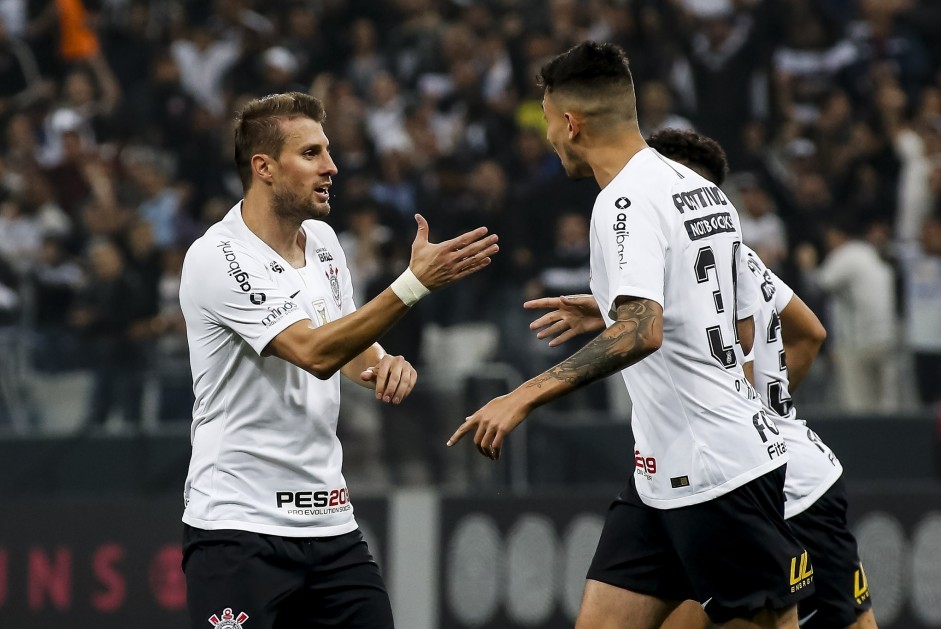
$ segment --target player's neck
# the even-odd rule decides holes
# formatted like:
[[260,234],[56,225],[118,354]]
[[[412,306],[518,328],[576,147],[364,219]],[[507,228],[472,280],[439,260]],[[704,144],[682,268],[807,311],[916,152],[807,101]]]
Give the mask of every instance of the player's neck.
[[628,131],[606,137],[589,151],[587,159],[596,180],[600,188],[604,189],[636,154],[648,146],[638,131]]
[[303,267],[304,263],[303,235],[300,228],[300,224],[285,222],[275,215],[267,199],[261,198],[249,190],[242,204],[242,218],[247,228],[295,268]]

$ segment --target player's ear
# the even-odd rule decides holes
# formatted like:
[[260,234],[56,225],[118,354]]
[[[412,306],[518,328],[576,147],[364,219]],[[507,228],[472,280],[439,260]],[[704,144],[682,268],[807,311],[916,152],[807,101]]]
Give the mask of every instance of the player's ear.
[[579,134],[581,126],[580,121],[572,114],[567,112],[563,114],[567,123],[568,138],[571,142]]
[[267,154],[254,154],[252,157],[251,162],[253,173],[264,182],[270,184],[272,181],[272,170],[273,160]]

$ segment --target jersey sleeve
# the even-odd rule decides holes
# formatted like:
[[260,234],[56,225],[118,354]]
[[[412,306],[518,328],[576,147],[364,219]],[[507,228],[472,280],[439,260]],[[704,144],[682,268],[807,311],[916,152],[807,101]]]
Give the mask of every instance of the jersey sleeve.
[[794,290],[769,269],[767,272],[775,289],[774,305],[776,311],[780,313],[788,304],[794,295]]
[[667,238],[654,207],[645,201],[638,201],[624,208],[617,208],[618,203],[601,203],[600,198],[595,210],[597,217],[596,232],[606,268],[611,269],[608,274],[610,303],[598,305],[611,313],[618,297],[627,296],[652,300],[664,307],[664,286],[667,246]]
[[187,297],[199,310],[203,317],[229,329],[242,338],[260,355],[271,340],[290,325],[310,318],[293,298],[272,280],[265,262],[242,243],[232,238],[218,237],[198,241],[191,249],[184,266],[180,290],[188,292]]
[[762,297],[759,286],[754,273],[749,264],[749,257],[746,253],[747,249],[743,246],[739,246],[737,253],[736,270],[736,315],[738,320],[744,320],[754,315],[760,309]]

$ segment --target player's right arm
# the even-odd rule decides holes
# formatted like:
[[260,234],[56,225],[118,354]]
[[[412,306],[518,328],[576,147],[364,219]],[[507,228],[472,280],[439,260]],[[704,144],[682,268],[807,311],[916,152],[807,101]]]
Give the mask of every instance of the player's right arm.
[[[231,234],[211,232],[196,242],[187,254],[181,281],[180,298],[194,340],[215,352],[220,350],[218,331],[224,329],[236,334],[259,354],[276,356],[306,370],[320,379],[327,379],[371,346],[408,311],[408,306],[390,287],[364,306],[332,321],[316,327],[312,326],[309,317],[296,300],[297,293],[273,280],[268,268],[269,260]],[[450,240],[435,244],[428,241],[428,224],[422,217],[416,216],[419,225],[408,268],[427,290],[436,290],[484,268],[498,249],[496,235],[486,235],[486,228],[479,228]]]
[[583,386],[633,365],[661,348],[663,336],[663,310],[661,304],[651,299],[619,295],[612,306],[614,320],[609,327],[566,360],[524,383],[508,394],[494,399],[465,420],[448,441],[448,446],[454,445],[468,433],[474,431],[474,442],[481,454],[492,459],[498,459],[505,437],[536,408]]
[[[370,302],[350,314],[313,329],[305,322],[297,322],[272,339],[264,352],[291,362],[321,379],[327,379],[384,335],[410,309],[389,286]],[[487,266],[490,262],[490,257],[498,252],[497,235],[487,235],[487,229],[482,227],[447,241],[435,244],[428,241],[428,224],[422,216],[416,215],[419,230],[413,243],[409,269],[426,288],[432,291],[442,288]]]

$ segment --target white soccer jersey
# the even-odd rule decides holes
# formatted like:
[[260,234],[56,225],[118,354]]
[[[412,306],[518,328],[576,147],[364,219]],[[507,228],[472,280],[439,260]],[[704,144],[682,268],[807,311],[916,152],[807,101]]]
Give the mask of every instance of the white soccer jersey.
[[270,341],[287,327],[305,319],[314,327],[355,311],[346,260],[332,228],[320,221],[305,221],[302,227],[306,236],[305,267],[296,270],[246,227],[238,204],[189,248],[184,262],[180,293],[181,305],[185,317],[196,401],[191,432],[192,454],[185,491],[184,523],[203,529],[238,529],[273,535],[311,537],[340,535],[357,528],[341,467],[342,451],[336,433],[340,395],[339,373],[324,381],[280,358],[260,355]]
[[751,271],[749,279],[760,291],[762,305],[755,314],[754,375],[756,387],[766,412],[771,416],[785,441],[791,458],[786,471],[785,494],[785,517],[789,518],[806,510],[835,483],[842,473],[842,466],[834,454],[804,422],[796,418],[796,411],[791,401],[779,313],[787,306],[794,294],[793,290],[768,269],[752,250],[743,245],[747,269]]
[[719,189],[689,169],[663,157],[652,148],[639,151],[596,198],[591,221],[591,290],[609,327],[612,322],[612,308],[619,295],[650,299],[663,305],[663,341],[660,350],[621,372],[633,402],[632,428],[635,440],[635,477],[638,494],[646,504],[659,508],[673,508],[714,499],[786,463],[786,446],[744,376],[734,350],[736,310],[744,319],[759,307],[759,298],[751,282],[738,282],[746,279],[737,211]]

